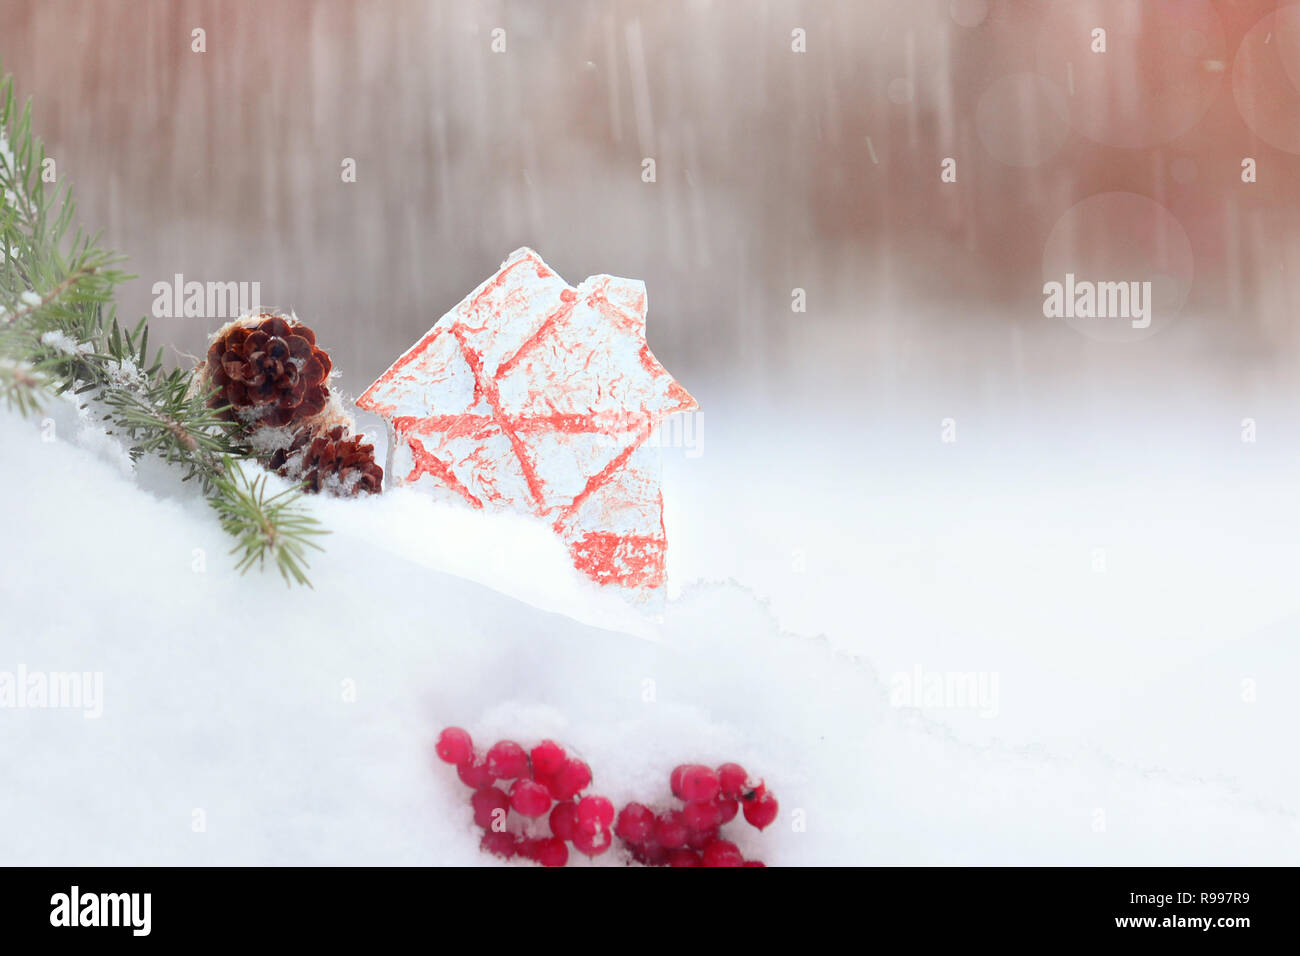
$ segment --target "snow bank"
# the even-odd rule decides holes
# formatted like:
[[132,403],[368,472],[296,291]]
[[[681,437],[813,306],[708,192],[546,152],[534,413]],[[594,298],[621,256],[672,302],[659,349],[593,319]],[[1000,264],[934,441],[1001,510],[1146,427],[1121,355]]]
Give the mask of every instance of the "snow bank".
[[[405,493],[363,502],[312,501],[332,534],[311,566],[315,590],[287,589],[274,573],[234,576],[221,530],[206,507],[153,464],[125,474],[119,454],[66,408],[49,410],[54,429],[0,412],[2,543],[0,550],[0,671],[103,673],[102,716],[88,719],[77,709],[0,709],[0,862],[19,864],[482,864],[465,788],[431,753],[440,727],[460,723],[482,741],[508,735],[526,744],[551,735],[590,761],[597,790],[618,801],[666,796],[667,773],[677,762],[737,760],[766,779],[782,803],[781,817],[765,834],[733,822],[742,851],[777,865],[900,863],[1296,863],[1300,850],[1292,798],[1266,799],[1231,782],[1130,764],[1078,738],[1074,747],[1046,748],[1000,742],[892,705],[890,681],[836,640],[785,633],[762,598],[735,581],[685,582],[656,619],[611,602],[579,579],[550,531],[513,518],[471,515]],[[860,629],[869,630],[872,610],[854,593]],[[598,866],[625,862],[613,851]]]

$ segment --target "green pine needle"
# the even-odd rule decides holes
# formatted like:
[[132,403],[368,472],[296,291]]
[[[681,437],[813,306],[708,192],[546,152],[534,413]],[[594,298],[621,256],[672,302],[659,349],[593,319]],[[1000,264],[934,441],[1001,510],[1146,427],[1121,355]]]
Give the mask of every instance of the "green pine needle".
[[75,208],[70,188],[47,189],[41,178],[44,148],[32,132],[30,102],[18,110],[11,76],[0,78],[0,403],[22,415],[32,415],[47,400],[64,393],[89,396],[104,415],[106,427],[125,441],[133,460],[152,455],[180,469],[183,480],[197,479],[226,531],[234,538],[239,572],[273,561],[287,583],[308,584],[306,549],[324,550],[313,539],[327,532],[301,507],[299,487],[268,496],[266,475],[248,480],[238,462],[253,457],[235,427],[207,405],[211,394],[194,394],[190,371],[164,369],[161,348],[150,357],[148,318],[128,329],[119,324],[113,304],[116,287],[131,277],[117,268],[123,258],[99,247],[99,238],[72,228]]
[[255,564],[261,568],[269,557],[274,561],[286,583],[295,582],[311,586],[305,574],[305,552],[307,548],[323,550],[312,538],[328,533],[299,507],[300,489],[292,488],[267,497],[267,475],[260,475],[250,481],[234,459],[226,458],[223,463],[224,473],[213,479],[214,494],[209,499],[224,528],[237,542],[231,553],[241,555],[236,567],[242,574]]

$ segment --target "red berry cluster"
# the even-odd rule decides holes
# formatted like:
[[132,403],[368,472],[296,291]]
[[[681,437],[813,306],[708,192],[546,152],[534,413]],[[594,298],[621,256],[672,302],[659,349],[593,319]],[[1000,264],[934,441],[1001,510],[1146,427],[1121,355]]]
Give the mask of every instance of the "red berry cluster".
[[759,860],[745,861],[734,843],[721,839],[720,828],[742,811],[746,820],[760,830],[771,824],[778,814],[778,803],[762,782],[751,784],[744,768],[734,763],[726,763],[715,770],[699,764],[679,765],[670,774],[670,787],[674,796],[683,802],[683,808],[657,813],[639,803],[630,803],[619,813],[614,832],[629,846],[633,858],[648,865],[686,866],[765,866]]
[[[590,857],[605,852],[612,845],[613,804],[603,796],[579,794],[589,786],[593,777],[587,763],[570,756],[554,741],[544,741],[529,751],[513,741],[498,741],[481,758],[474,753],[471,736],[464,730],[453,726],[442,731],[435,748],[440,760],[456,765],[460,780],[475,791],[471,799],[476,824],[484,829],[481,848],[506,858],[520,856],[547,866],[565,866],[569,856],[568,843]],[[549,814],[550,837],[531,837],[506,829],[510,810],[531,821]],[[496,784],[512,781],[506,791]]]
[[[685,803],[684,808],[657,814],[638,802],[628,803],[616,817],[611,800],[595,794],[581,794],[592,782],[590,767],[548,739],[528,751],[513,741],[498,741],[482,756],[476,755],[470,735],[459,727],[442,730],[435,748],[440,760],[455,765],[461,781],[471,788],[475,823],[485,831],[480,848],[506,858],[518,856],[549,866],[565,866],[569,856],[568,844],[591,858],[609,850],[615,833],[627,844],[634,858],[648,865],[689,866],[764,866],[760,861],[745,861],[734,844],[721,839],[718,831],[742,809],[746,820],[761,830],[777,817],[778,804],[761,782],[752,786],[743,767],[728,763],[714,770],[701,765],[681,765],[672,772],[670,783],[673,794]],[[547,815],[551,837],[529,836],[506,828],[510,810],[533,822]],[[512,781],[506,791],[496,784]]]

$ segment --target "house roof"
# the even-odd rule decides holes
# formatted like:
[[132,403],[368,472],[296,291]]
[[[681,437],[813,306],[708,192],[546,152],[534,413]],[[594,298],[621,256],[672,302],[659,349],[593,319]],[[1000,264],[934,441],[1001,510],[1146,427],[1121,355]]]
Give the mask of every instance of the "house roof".
[[662,420],[675,412],[696,409],[698,404],[655,358],[645,340],[646,292],[642,281],[605,275],[591,276],[575,288],[568,285],[530,248],[521,248],[510,255],[493,275],[446,313],[357,399],[356,405],[390,419],[466,414],[481,401],[485,382],[496,382],[499,392],[498,412],[513,418],[536,419],[539,415],[586,416],[594,420]]

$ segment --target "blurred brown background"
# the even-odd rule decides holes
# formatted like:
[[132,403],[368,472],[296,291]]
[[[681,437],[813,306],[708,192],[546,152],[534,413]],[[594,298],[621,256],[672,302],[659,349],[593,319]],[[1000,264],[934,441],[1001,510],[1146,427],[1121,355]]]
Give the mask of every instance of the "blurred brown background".
[[[650,342],[666,365],[703,398],[734,385],[764,391],[825,381],[847,390],[964,381],[975,390],[1044,375],[1143,375],[1186,361],[1215,363],[1219,372],[1247,382],[1295,373],[1300,161],[1284,127],[1298,115],[1286,77],[1258,57],[1300,53],[1297,32],[1278,28],[1233,71],[1248,31],[1279,3],[1110,0],[920,0],[527,2],[160,0],[4,0],[0,5],[0,63],[35,102],[37,129],[78,198],[81,221],[131,258],[123,314],[148,313],[156,280],[261,281],[262,303],[292,309],[316,328],[355,394],[516,247],[531,244],[571,283],[598,271],[644,278],[650,294]],[[1177,329],[1117,354],[1042,316],[1042,256],[1047,235],[1074,203],[1105,190],[1127,190],[1159,201],[1183,226],[1195,257],[1195,276]],[[158,319],[155,337],[196,353],[216,321]],[[1105,57],[1088,51],[1092,24],[1110,30]],[[1257,158],[1258,183],[1240,182],[1241,157]],[[958,158],[958,182],[941,184],[939,162]],[[807,290],[807,313],[790,311],[792,288]],[[656,159],[657,183],[641,182],[643,157]],[[339,163],[354,157],[358,181],[342,183]],[[192,29],[206,30],[206,53],[191,52]],[[792,51],[793,29],[806,30],[806,53]],[[506,30],[506,52],[490,49],[496,27]]]

